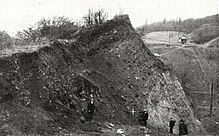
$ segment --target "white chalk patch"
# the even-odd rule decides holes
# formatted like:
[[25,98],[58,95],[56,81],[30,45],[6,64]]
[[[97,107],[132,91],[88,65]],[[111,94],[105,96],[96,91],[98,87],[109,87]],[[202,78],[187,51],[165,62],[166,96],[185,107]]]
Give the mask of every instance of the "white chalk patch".
[[119,134],[124,134],[124,130],[122,129],[118,129],[117,132]]

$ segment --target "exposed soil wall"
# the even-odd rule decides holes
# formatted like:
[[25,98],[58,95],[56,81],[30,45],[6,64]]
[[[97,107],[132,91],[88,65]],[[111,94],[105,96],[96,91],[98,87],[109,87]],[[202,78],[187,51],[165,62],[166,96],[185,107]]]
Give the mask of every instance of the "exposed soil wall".
[[[203,130],[200,123],[195,117],[189,101],[185,94],[179,81],[166,66],[147,49],[139,35],[134,30],[127,15],[117,17],[99,26],[83,29],[76,35],[76,39],[72,41],[53,41],[49,47],[44,47],[31,53],[21,53],[10,56],[0,58],[0,112],[0,133],[5,134],[58,134],[67,132],[88,131],[97,132],[101,131],[101,126],[106,122],[117,124],[137,124],[138,112],[148,108],[149,118],[148,125],[166,130],[168,127],[169,118],[173,117],[177,120],[183,117],[189,126],[189,133],[197,133]],[[93,121],[87,121],[87,106],[91,99],[94,99],[95,110],[94,114]],[[137,112],[134,114],[130,113],[133,110]],[[177,132],[177,126],[174,131]]]

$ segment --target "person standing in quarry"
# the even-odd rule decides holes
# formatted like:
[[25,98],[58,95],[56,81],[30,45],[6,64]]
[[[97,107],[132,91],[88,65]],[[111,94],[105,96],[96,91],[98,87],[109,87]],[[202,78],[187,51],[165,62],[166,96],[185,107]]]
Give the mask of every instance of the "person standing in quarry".
[[90,121],[93,119],[93,114],[95,109],[94,100],[93,96],[91,94],[91,99],[87,106],[87,120]]
[[179,125],[179,135],[181,135],[179,136],[188,134],[188,130],[187,125],[186,125],[184,120],[182,119],[181,118]]
[[95,108],[93,101],[92,101],[88,103],[87,116],[87,120],[91,121],[93,117],[93,113]]
[[146,110],[138,112],[140,113],[139,120],[139,125],[144,126],[146,127],[148,118],[148,111]]
[[175,125],[176,121],[172,118],[170,118],[169,124],[170,130],[170,134],[173,134],[173,128]]

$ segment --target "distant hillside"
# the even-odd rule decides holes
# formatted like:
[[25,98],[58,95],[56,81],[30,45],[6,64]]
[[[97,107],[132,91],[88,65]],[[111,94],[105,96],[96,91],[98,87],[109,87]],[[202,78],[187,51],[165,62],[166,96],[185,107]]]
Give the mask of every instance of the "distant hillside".
[[[151,32],[162,31],[178,31],[183,32],[188,34],[192,33],[194,37],[194,42],[199,44],[200,43],[204,43],[209,41],[218,36],[219,36],[219,29],[215,29],[215,28],[219,28],[219,16],[217,13],[216,15],[208,16],[204,18],[194,19],[193,18],[187,19],[183,21],[180,18],[176,20],[166,21],[166,19],[165,19],[162,21],[153,23],[148,25],[144,25],[136,29],[142,35],[144,35]],[[213,33],[210,32],[214,29]]]
[[203,25],[199,28],[194,30],[191,34],[192,42],[199,44],[202,44],[210,41],[215,38],[219,36],[219,26],[214,24],[206,24],[204,25]]
[[147,24],[142,26],[136,29],[139,30],[145,29],[144,31],[147,33],[151,32],[160,31],[177,31],[179,30],[186,33],[190,33],[196,29],[200,28],[202,25],[207,24],[214,24],[219,25],[219,16],[217,13],[216,15],[208,16],[204,18],[195,19],[193,18],[187,19],[182,21],[180,18],[178,20],[174,20],[166,21],[166,19],[162,20],[164,21],[157,22],[147,25]]
[[216,38],[207,43],[203,45],[205,48],[219,48],[219,37]]
[[[214,61],[218,64],[216,65],[219,65],[219,37],[216,38],[207,43],[203,45],[202,45],[206,52],[206,59],[208,59],[210,61],[216,60]],[[219,69],[217,68],[216,68],[218,72],[218,77],[219,75]],[[218,88],[219,86],[219,82],[218,83]],[[219,79],[217,80],[219,81]]]

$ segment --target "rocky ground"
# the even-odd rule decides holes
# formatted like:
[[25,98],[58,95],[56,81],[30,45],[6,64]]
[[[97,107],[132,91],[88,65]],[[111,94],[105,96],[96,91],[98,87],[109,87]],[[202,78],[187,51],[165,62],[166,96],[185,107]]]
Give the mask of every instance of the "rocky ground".
[[[189,134],[206,134],[202,124],[198,119],[192,105],[192,101],[186,94],[180,82],[168,66],[151,53],[151,52],[145,45],[143,41],[133,28],[127,15],[119,16],[101,25],[83,29],[75,35],[74,39],[67,41],[53,40],[46,46],[31,52],[23,52],[1,57],[0,62],[0,135],[61,135],[65,134],[80,135],[146,135],[168,135],[168,123],[171,116],[177,120],[176,126],[181,118],[185,120],[189,127]],[[138,125],[139,111],[147,109],[149,113],[148,128],[142,128]],[[88,104],[93,98],[95,108],[93,120],[88,120]],[[178,129],[175,127],[173,132],[178,133]]]
[[[190,43],[186,43],[185,45],[179,45],[179,43],[171,44],[165,43],[167,44],[160,44],[155,42],[152,44],[149,42],[148,44],[146,39],[145,41],[147,47],[167,65],[170,67],[177,76],[181,83],[188,97],[190,97],[193,102],[193,106],[198,116],[205,123],[203,123],[208,132],[214,134],[218,134],[219,126],[218,127],[219,115],[218,117],[219,105],[218,93],[219,87],[219,73],[218,69],[219,63],[218,65],[219,60],[218,51],[218,38],[204,45],[198,45]],[[213,106],[212,115],[213,116],[209,117],[210,111],[211,99],[212,97],[212,102]],[[213,94],[211,95],[212,84],[213,82]]]

